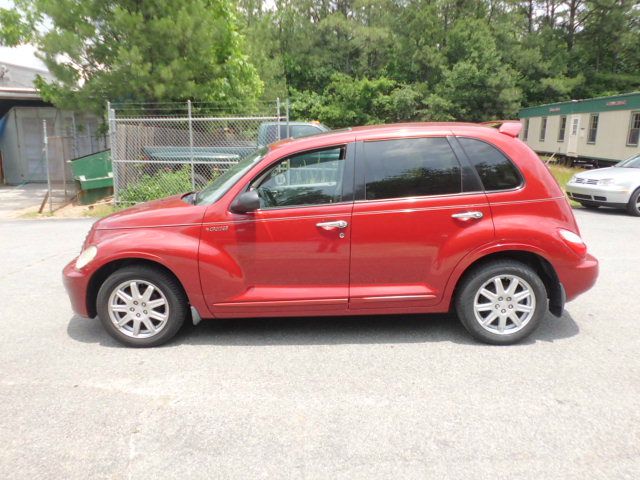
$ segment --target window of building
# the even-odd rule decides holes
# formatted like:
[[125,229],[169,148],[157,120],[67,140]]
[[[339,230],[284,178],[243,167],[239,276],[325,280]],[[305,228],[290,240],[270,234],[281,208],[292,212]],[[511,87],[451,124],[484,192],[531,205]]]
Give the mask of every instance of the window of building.
[[542,117],[541,122],[539,141],[543,142],[545,141],[546,133],[547,121],[547,117]]
[[528,140],[529,126],[530,121],[529,118],[526,118],[524,122],[523,137],[523,141],[525,141],[526,142]]
[[364,142],[366,200],[461,193],[462,189],[461,167],[446,138],[430,138],[405,139],[382,141]]
[[467,156],[475,168],[482,181],[485,190],[492,191],[517,188],[522,182],[522,178],[516,168],[508,158],[498,149],[486,142],[469,138],[458,138]]
[[628,135],[627,144],[629,146],[638,146],[640,137],[640,112],[632,112],[631,117]]
[[560,122],[558,134],[558,142],[563,142],[565,138],[566,125],[567,121],[567,117],[565,116],[561,116],[560,118]]
[[595,144],[596,140],[599,120],[599,114],[591,114],[590,117],[588,134],[587,143],[591,144]]

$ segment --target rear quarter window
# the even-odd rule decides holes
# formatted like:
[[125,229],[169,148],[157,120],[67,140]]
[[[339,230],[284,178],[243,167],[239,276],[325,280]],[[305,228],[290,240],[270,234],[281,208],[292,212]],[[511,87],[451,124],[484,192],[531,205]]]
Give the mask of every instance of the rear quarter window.
[[522,183],[522,176],[510,160],[502,152],[492,145],[480,140],[469,138],[457,137],[470,161],[476,170],[481,180],[486,191],[492,191],[513,189],[519,187]]

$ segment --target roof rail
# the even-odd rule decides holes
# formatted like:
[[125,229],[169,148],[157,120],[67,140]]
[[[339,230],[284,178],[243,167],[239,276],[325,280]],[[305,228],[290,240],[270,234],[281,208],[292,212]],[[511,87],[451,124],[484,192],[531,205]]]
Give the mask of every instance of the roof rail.
[[519,134],[522,128],[522,123],[518,120],[494,120],[492,121],[483,122],[480,124],[490,127],[497,128],[500,133],[516,138]]

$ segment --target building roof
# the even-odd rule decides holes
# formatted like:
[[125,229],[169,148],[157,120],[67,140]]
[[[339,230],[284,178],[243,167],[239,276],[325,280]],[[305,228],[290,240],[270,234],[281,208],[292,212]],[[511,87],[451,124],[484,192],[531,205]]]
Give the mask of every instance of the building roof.
[[525,108],[519,111],[519,118],[537,117],[557,115],[565,115],[575,113],[591,113],[621,110],[640,109],[640,92],[631,92],[631,93],[587,99],[576,100],[547,104]]

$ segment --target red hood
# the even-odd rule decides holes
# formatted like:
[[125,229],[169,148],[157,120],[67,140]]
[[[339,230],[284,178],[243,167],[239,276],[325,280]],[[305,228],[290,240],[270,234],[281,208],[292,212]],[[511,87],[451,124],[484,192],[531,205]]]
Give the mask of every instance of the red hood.
[[101,230],[127,228],[169,226],[196,224],[201,223],[206,207],[201,205],[193,205],[183,200],[184,195],[176,195],[170,197],[143,203],[110,215],[96,222],[95,229]]

